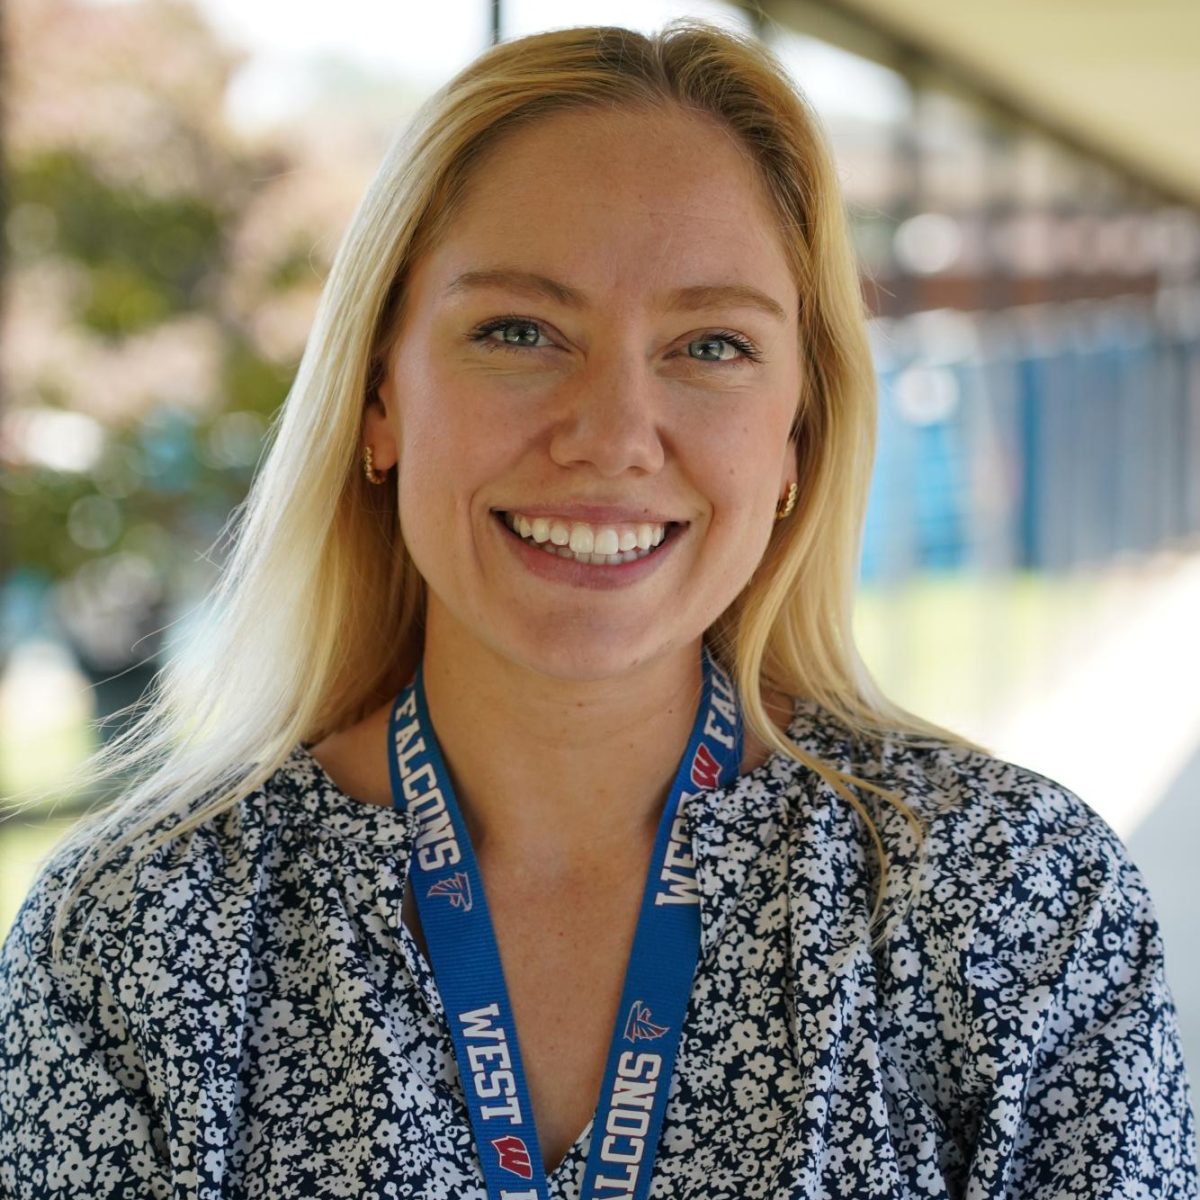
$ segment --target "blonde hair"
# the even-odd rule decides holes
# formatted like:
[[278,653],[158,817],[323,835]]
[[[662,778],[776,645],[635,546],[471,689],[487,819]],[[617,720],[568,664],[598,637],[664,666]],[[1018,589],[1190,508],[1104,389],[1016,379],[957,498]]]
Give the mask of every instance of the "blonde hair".
[[[817,702],[858,736],[907,735],[969,743],[892,705],[875,687],[853,644],[851,617],[859,544],[874,450],[875,385],[859,282],[833,163],[817,119],[775,58],[753,40],[698,21],[678,19],[652,37],[614,27],[584,27],[540,34],[492,47],[436,93],[384,159],[337,252],[294,383],[277,419],[248,499],[235,515],[236,537],[195,646],[167,661],[133,725],[83,765],[78,776],[122,788],[119,798],[79,823],[66,840],[78,850],[54,923],[55,954],[74,898],[93,873],[141,835],[141,855],[237,804],[276,771],[298,743],[314,744],[388,702],[409,679],[420,655],[424,586],[400,538],[396,489],[370,487],[360,469],[363,405],[380,381],[412,266],[451,226],[480,159],[508,130],[551,113],[588,108],[677,106],[715,118],[734,133],[757,164],[779,217],[801,298],[799,335],[805,385],[796,412],[799,493],[795,515],[775,528],[766,555],[740,597],[709,632],[708,643],[737,681],[749,725],[764,743],[820,774],[864,818],[880,859],[879,914],[887,861],[874,821],[854,788],[885,798],[913,818],[897,795],[822,761],[779,732],[764,703],[765,688]],[[385,644],[397,647],[390,661],[378,653]]]

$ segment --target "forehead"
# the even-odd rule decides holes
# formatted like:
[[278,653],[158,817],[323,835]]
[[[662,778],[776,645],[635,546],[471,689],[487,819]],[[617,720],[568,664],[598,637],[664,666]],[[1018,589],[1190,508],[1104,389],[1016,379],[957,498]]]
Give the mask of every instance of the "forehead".
[[749,284],[771,293],[788,312],[796,308],[791,269],[776,213],[756,163],[734,134],[711,117],[678,108],[561,112],[510,130],[490,146],[469,177],[461,206],[426,266],[442,287],[464,271],[517,267],[574,280],[579,287],[600,292],[673,285]]

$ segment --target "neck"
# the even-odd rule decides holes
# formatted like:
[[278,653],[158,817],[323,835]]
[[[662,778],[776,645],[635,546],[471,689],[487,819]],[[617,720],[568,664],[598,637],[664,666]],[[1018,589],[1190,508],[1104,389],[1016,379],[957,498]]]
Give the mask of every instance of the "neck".
[[481,859],[567,867],[621,843],[639,845],[654,836],[669,789],[690,735],[702,691],[701,645],[691,643],[615,679],[580,681],[548,677],[501,658],[472,640],[440,637],[436,620],[426,627],[425,684],[428,706],[472,841]]

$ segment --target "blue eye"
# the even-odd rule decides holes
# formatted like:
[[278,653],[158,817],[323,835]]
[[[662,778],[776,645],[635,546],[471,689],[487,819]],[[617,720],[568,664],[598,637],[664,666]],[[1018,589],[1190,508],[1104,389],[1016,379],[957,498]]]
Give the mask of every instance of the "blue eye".
[[[718,331],[693,340],[687,344],[689,352],[695,347],[711,348],[716,350],[717,357],[700,357],[697,361],[719,362],[732,364],[742,360],[760,361],[761,356],[753,345],[744,337],[731,331]],[[721,357],[722,343],[733,347],[740,353],[733,357]]]
[[[530,348],[538,348],[539,339],[543,336],[540,324],[529,319],[511,316],[492,319],[479,326],[469,334],[470,339],[492,350]],[[502,337],[499,341],[490,336],[497,331],[502,331]]]

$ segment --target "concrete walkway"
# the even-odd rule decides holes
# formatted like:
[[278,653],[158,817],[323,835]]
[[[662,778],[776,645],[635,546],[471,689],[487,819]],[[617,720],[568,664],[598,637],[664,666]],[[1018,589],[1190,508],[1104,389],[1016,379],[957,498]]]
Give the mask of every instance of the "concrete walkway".
[[1200,701],[1196,681],[1200,679],[1200,546],[1109,569],[1097,586],[1099,601],[1092,612],[1081,615],[1067,651],[1048,676],[1030,679],[1024,694],[1014,696],[1007,715],[979,733],[1000,757],[1034,769],[1074,791],[1126,841],[1156,812],[1200,745]]

